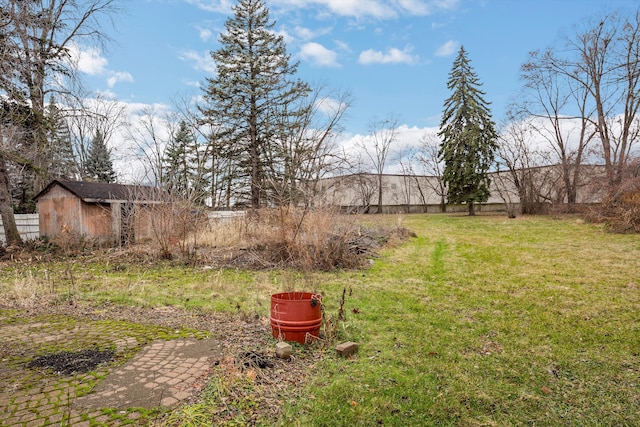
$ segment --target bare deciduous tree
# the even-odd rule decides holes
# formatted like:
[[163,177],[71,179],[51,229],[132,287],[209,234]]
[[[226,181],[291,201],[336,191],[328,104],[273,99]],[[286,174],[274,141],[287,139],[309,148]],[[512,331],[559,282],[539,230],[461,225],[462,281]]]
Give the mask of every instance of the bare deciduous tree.
[[169,141],[175,121],[170,115],[163,115],[154,110],[152,107],[146,107],[138,116],[134,118],[135,122],[128,125],[129,135],[134,145],[131,149],[131,155],[139,161],[142,170],[137,172],[142,175],[134,177],[136,181],[149,183],[156,186],[161,186],[163,181],[163,161],[164,151]]
[[416,158],[417,162],[421,165],[422,170],[424,174],[430,176],[431,179],[426,180],[426,184],[439,198],[439,204],[441,212],[446,212],[446,202],[447,188],[445,183],[442,178],[444,169],[444,165],[439,156],[440,147],[441,141],[436,135],[429,133],[423,136],[421,140]]
[[378,196],[377,213],[382,213],[383,197],[383,175],[393,142],[397,139],[398,120],[391,115],[387,118],[383,119],[373,119],[369,126],[369,138],[363,138],[358,141],[357,145],[367,158],[376,174],[378,183],[377,192]]
[[[73,62],[70,52],[84,42],[93,43],[103,43],[107,38],[104,32],[105,18],[109,18],[116,9],[117,0],[73,0],[59,1],[5,0],[2,4],[0,23],[3,35],[0,46],[0,92],[10,100],[28,106],[32,111],[34,122],[32,128],[34,135],[29,148],[34,157],[25,164],[36,172],[36,192],[42,188],[46,179],[47,165],[47,121],[46,108],[48,97],[55,92],[63,96],[72,94],[77,83],[77,66]],[[11,208],[11,198],[0,200],[5,205],[0,210],[9,212]],[[6,230],[14,221],[6,221],[5,226],[6,235],[15,234],[13,230]],[[7,177],[6,168],[0,171],[0,182],[9,182],[1,176]],[[14,243],[20,243],[18,238]]]
[[515,189],[520,205],[520,209],[523,214],[536,214],[545,212],[548,205],[558,198],[553,194],[556,188],[555,179],[556,174],[553,168],[549,168],[553,163],[550,158],[551,156],[548,151],[542,151],[532,145],[532,135],[537,134],[526,121],[519,121],[512,118],[509,124],[504,125],[498,141],[498,172],[496,176],[497,184],[502,191],[501,196],[505,201],[511,200],[511,195],[507,194],[510,188]]
[[289,127],[294,131],[281,133],[282,137],[269,147],[266,158],[267,175],[275,204],[279,205],[288,204],[296,206],[301,205],[308,205],[316,194],[318,180],[336,168],[343,159],[337,152],[336,139],[341,129],[341,123],[353,99],[348,92],[339,93],[327,91],[325,86],[321,85],[310,92],[308,96],[300,99],[298,104],[292,108],[300,113],[294,117],[294,125],[292,125],[289,113],[285,113],[281,118],[283,122],[279,125],[283,128]]
[[[569,211],[572,211],[576,201],[578,188],[582,183],[581,167],[589,145],[596,133],[589,119],[593,115],[593,111],[589,105],[587,89],[574,80],[548,66],[548,61],[553,61],[549,56],[549,52],[542,54],[533,51],[528,62],[522,66],[522,75],[524,82],[524,91],[517,106],[512,107],[518,109],[517,114],[511,114],[514,121],[521,117],[534,118],[526,121],[528,125],[534,132],[536,137],[545,141],[555,154],[560,169],[564,192]],[[570,116],[569,112],[578,113]],[[574,75],[580,71],[576,70]]]
[[126,108],[124,104],[114,100],[106,99],[100,96],[94,97],[87,97],[75,97],[68,100],[67,110],[66,114],[72,141],[74,151],[78,164],[79,171],[84,174],[91,141],[96,135],[100,134],[108,146],[117,129],[124,125],[126,121]]
[[589,106],[588,113],[592,108],[595,113],[586,117],[592,124],[601,144],[601,153],[605,166],[608,184],[612,189],[621,183],[634,145],[638,139],[639,129],[637,116],[640,105],[640,98],[637,94],[640,90],[640,8],[633,13],[617,12],[605,15],[595,21],[589,22],[583,29],[576,29],[575,34],[564,39],[564,45],[557,49],[551,49],[540,58],[541,66],[573,83],[575,90],[584,91],[587,97],[585,104]]

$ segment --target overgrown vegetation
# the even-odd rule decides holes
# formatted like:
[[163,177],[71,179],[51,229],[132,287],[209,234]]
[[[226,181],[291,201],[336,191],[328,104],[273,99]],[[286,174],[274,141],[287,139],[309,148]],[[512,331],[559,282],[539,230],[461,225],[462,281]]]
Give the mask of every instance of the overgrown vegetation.
[[258,268],[282,268],[309,271],[360,267],[385,243],[391,239],[403,240],[412,234],[400,224],[384,228],[373,226],[366,227],[358,223],[357,217],[340,215],[336,210],[324,208],[298,208],[287,206],[271,209],[264,209],[229,218],[210,218],[204,213],[195,213],[185,208],[178,211],[160,206],[153,222],[155,239],[152,243],[162,258],[177,258],[187,263],[220,267]]
[[[451,215],[406,215],[401,223],[419,236],[383,250],[368,269],[318,271],[213,269],[153,261],[140,265],[124,263],[123,258],[107,256],[89,263],[72,263],[78,302],[107,301],[120,304],[186,308],[184,316],[171,315],[171,319],[197,319],[200,312],[227,312],[232,317],[267,317],[269,294],[301,288],[322,294],[325,311],[335,317],[329,322],[339,341],[358,341],[361,350],[349,359],[337,358],[331,347],[294,348],[295,358],[312,358],[312,363],[296,375],[295,384],[275,380],[267,372],[238,364],[237,359],[225,361],[199,401],[183,407],[173,415],[167,425],[195,425],[215,419],[238,423],[297,425],[636,425],[640,355],[637,350],[640,302],[640,237],[607,233],[605,227],[586,223],[576,217],[541,217],[469,216]],[[6,299],[27,281],[41,284],[42,297],[67,292],[64,263],[40,264],[3,264],[2,293]],[[397,216],[368,216],[363,219],[380,229],[397,229]],[[261,336],[271,336],[266,322]],[[296,363],[272,369],[294,369]]]
[[591,210],[587,216],[588,219],[597,223],[604,223],[609,231],[616,233],[640,233],[640,179],[636,178],[626,180],[613,191],[605,197],[602,203]]

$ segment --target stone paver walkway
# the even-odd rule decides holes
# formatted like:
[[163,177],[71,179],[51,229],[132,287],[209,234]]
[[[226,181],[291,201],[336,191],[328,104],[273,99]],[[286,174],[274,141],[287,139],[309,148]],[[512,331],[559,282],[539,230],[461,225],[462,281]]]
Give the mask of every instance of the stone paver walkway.
[[[70,426],[77,427],[101,426],[150,425],[162,410],[176,406],[200,391],[211,374],[213,365],[221,359],[221,348],[215,340],[189,338],[165,328],[114,321],[88,321],[62,316],[29,320],[0,313],[0,427]],[[39,355],[60,351],[75,351],[97,347],[114,349],[115,361],[90,372],[62,375],[47,369],[29,368],[27,363]]]
[[157,341],[146,346],[131,360],[125,365],[109,373],[108,377],[94,388],[90,394],[77,398],[74,403],[75,408],[120,408],[139,407],[151,409],[159,406],[170,407],[190,397],[196,392],[200,391],[211,372],[211,358],[221,352],[216,340],[177,339],[169,341]]

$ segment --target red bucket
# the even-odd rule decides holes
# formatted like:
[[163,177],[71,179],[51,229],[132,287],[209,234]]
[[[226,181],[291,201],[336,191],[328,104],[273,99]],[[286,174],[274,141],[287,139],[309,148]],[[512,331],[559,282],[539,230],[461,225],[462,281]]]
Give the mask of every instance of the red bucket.
[[295,341],[301,344],[309,343],[318,338],[322,321],[322,308],[321,310],[322,299],[321,295],[305,292],[287,292],[271,295],[271,324],[273,337],[287,341]]

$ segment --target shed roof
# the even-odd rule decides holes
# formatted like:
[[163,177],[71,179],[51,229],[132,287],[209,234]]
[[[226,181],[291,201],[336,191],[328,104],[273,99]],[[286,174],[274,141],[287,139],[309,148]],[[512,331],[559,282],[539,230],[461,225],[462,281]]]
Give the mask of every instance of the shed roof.
[[162,190],[151,186],[129,185],[95,182],[73,181],[60,179],[56,179],[50,183],[40,192],[33,198],[36,200],[47,192],[57,184],[72,193],[85,202],[92,203],[133,202],[154,202],[161,201]]

